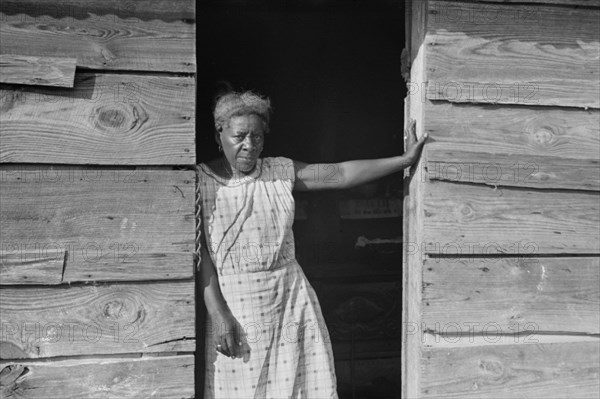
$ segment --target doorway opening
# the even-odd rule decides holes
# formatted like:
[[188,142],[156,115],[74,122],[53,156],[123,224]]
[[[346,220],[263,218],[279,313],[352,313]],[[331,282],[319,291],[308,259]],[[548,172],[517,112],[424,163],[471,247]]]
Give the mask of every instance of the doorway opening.
[[[272,99],[274,113],[262,157],[282,156],[306,162],[334,162],[400,155],[403,150],[404,104],[406,86],[401,73],[401,54],[405,44],[404,0],[286,0],[270,1],[214,0],[197,4],[197,163],[206,162],[219,156],[214,137],[212,114],[213,97],[224,80],[236,90],[253,90]],[[402,279],[402,174],[396,174],[359,188],[340,192],[301,193],[296,196],[296,218],[294,225],[297,258],[318,295],[330,334],[334,352],[339,398],[400,398]],[[204,307],[199,294],[198,303],[197,393],[203,390],[204,354],[203,337]]]

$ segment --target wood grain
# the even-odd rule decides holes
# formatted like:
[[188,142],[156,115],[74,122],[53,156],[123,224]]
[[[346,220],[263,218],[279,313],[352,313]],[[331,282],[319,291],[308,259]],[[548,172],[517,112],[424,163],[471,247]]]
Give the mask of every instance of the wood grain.
[[0,309],[2,314],[3,334],[0,344],[0,357],[5,359],[124,353],[193,351],[195,347],[195,320],[194,281],[143,284],[113,284],[71,287],[25,288],[3,288],[0,292]]
[[502,187],[496,189],[486,186],[432,181],[425,185],[425,192],[422,198],[424,202],[424,241],[416,242],[421,252],[438,255],[461,255],[466,256],[482,254],[493,255],[503,254],[509,256],[547,254],[600,254],[600,197],[597,192],[536,191]]
[[[600,7],[600,0],[525,0],[463,0],[459,0],[465,2],[479,2],[483,3],[487,2],[504,3],[530,3],[532,7],[537,7],[539,3],[539,5],[546,5],[551,4],[567,6],[572,7]],[[457,1],[455,0],[440,0],[443,1]]]
[[[401,378],[402,390],[401,397],[413,398],[418,396],[419,392],[421,373],[421,362],[422,334],[419,330],[411,328],[420,325],[422,308],[422,257],[412,251],[408,245],[403,245],[403,269],[402,329]],[[423,184],[418,177],[423,173],[424,163],[422,158],[416,165],[412,166],[409,173],[405,173],[404,181],[403,220],[403,242],[422,242],[423,236]],[[425,80],[425,49],[422,43],[426,33],[426,26],[428,1],[414,0],[407,7],[407,12],[411,20],[410,45],[410,57],[412,64],[410,71],[410,81],[420,87]],[[418,92],[409,92],[405,105],[405,130],[411,119],[416,121],[416,133],[418,137],[422,137],[424,133],[424,104],[420,100]]]
[[48,362],[0,362],[2,383],[0,390],[1,396],[7,399],[19,398],[42,399],[55,398],[74,399],[85,398],[96,399],[119,398],[194,398],[194,356],[189,355],[176,356],[110,359],[102,358],[64,360]]
[[59,248],[54,248],[45,252],[43,255],[22,247],[15,243],[5,242],[2,239],[2,249],[0,249],[0,285],[33,284],[47,284],[51,285],[60,284],[62,280],[62,274],[65,256],[66,252]]
[[21,18],[38,18],[45,15],[56,18],[89,19],[99,15],[108,15],[132,22],[137,19],[146,20],[158,19],[170,22],[178,20],[195,21],[195,2],[191,0],[179,0],[174,2],[169,0],[137,0],[133,1],[111,0],[96,1],[82,0],[71,0],[67,2],[57,2],[53,0],[3,0],[2,5],[2,11],[8,15],[22,14]]
[[[2,249],[11,270],[21,279],[31,268],[31,262],[43,262],[49,258],[60,258],[67,251],[64,282],[114,280],[135,280],[189,278],[193,275],[193,255],[195,232],[194,201],[195,171],[182,171],[154,169],[97,168],[77,166],[0,165],[0,222],[2,226]],[[37,281],[47,273],[40,268],[38,275],[29,275]],[[56,282],[50,278],[46,283]],[[14,271],[22,267],[23,271]]]
[[0,162],[126,165],[151,164],[155,165],[176,164],[195,164],[195,94],[193,78],[179,77],[97,74],[77,74],[74,90],[67,89],[0,86],[0,109],[1,113],[0,136],[2,143],[0,150]]
[[429,99],[458,102],[508,103],[526,105],[551,105],[600,108],[600,9],[584,9],[560,7],[548,5],[502,4],[431,1],[429,5],[428,34],[426,39],[427,53],[427,95]]
[[426,350],[423,356],[423,371],[421,391],[422,397],[449,398],[488,398],[492,399],[535,398],[597,398],[600,394],[600,342],[577,343],[499,346],[483,346],[451,349],[445,348]]
[[[12,3],[0,13],[0,52],[4,54],[17,54],[33,56],[66,57],[76,58],[78,67],[103,70],[156,71],[195,73],[195,24],[191,20],[174,18],[180,13],[189,14],[192,1],[179,2],[185,7],[173,6],[174,13],[150,12],[144,11],[144,2],[112,2],[106,7],[92,4],[101,2],[87,2],[79,1],[52,4],[47,1],[42,4],[31,2],[25,5]],[[167,2],[157,2],[162,4],[161,8],[166,9]]]
[[424,264],[423,287],[423,321],[428,329],[436,333],[489,333],[493,342],[498,333],[511,334],[527,331],[540,332],[600,334],[600,258],[575,257],[551,258],[510,258],[447,258],[427,259]]
[[4,83],[47,86],[66,87],[73,87],[75,74],[76,62],[75,58],[40,57],[0,54],[0,83]]
[[585,110],[545,107],[466,105],[426,101],[425,108],[428,116],[423,123],[430,137],[425,148],[428,163],[426,174],[421,178],[524,187],[573,189],[580,190],[600,190],[600,164],[598,157],[600,150],[600,112],[596,110]]

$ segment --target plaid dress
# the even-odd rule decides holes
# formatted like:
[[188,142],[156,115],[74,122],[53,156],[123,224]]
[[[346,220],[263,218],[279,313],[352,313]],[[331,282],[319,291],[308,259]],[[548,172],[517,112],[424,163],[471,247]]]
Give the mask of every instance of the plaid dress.
[[201,164],[199,176],[203,231],[211,258],[216,268],[221,291],[234,316],[243,328],[243,358],[232,359],[216,352],[212,321],[207,319],[205,398],[243,399],[252,398],[337,398],[334,363],[329,336],[316,295],[296,260],[292,227],[294,216],[294,200],[292,194],[294,175],[293,160],[279,157],[259,159],[255,171],[239,180],[227,180],[217,176],[206,164]]

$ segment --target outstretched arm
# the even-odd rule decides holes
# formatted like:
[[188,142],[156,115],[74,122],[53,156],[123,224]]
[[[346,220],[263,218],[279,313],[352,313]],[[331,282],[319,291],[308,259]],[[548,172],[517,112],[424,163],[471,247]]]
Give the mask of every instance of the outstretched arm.
[[407,147],[405,155],[385,158],[366,160],[357,160],[328,164],[308,164],[294,160],[294,167],[296,176],[294,189],[301,191],[336,189],[345,189],[354,187],[402,170],[416,162],[427,138],[427,134],[417,141],[415,130],[415,122],[412,120],[406,131]]

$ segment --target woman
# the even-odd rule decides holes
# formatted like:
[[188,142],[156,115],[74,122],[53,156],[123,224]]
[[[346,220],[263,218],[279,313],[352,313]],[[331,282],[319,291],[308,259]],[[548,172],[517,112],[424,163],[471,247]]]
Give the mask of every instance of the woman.
[[327,331],[316,295],[295,258],[292,225],[294,214],[293,189],[299,191],[350,188],[407,168],[416,161],[426,138],[416,141],[414,121],[407,130],[407,150],[405,155],[381,159],[310,165],[286,158],[259,158],[269,126],[271,108],[270,101],[250,92],[226,94],[217,100],[214,111],[216,132],[215,139],[223,156],[207,164],[199,164],[199,186],[202,221],[201,248],[201,269],[205,302],[208,312],[206,348],[207,362],[204,398],[337,398],[334,362]]

